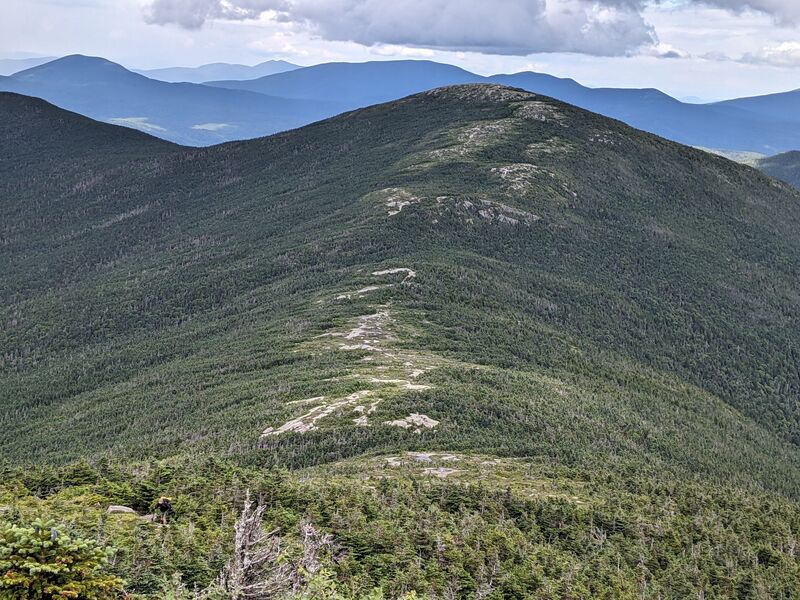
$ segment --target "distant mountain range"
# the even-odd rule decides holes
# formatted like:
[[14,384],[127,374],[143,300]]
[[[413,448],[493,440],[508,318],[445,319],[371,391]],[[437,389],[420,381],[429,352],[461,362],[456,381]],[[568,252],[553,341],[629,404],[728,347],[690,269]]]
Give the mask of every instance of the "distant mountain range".
[[332,100],[346,105],[350,108],[358,108],[397,99],[423,91],[447,85],[484,82],[486,78],[455,66],[428,61],[408,60],[404,61],[381,61],[361,63],[330,63],[318,65],[248,81],[216,81],[207,83],[213,86],[250,91],[289,98],[307,100]]
[[795,122],[800,122],[800,89],[787,92],[736,99],[717,103],[716,106],[725,107],[730,107],[743,110],[769,118],[779,117],[784,120]]
[[0,76],[4,76],[11,75],[24,70],[55,60],[55,57],[39,57],[37,58],[11,59],[0,59]]
[[8,77],[0,77],[0,90],[42,98],[59,106],[102,121],[132,127],[180,144],[202,146],[231,140],[257,137],[296,127],[341,112],[340,106],[327,102],[276,98],[252,92],[226,89],[188,83],[168,83],[148,78],[104,59],[76,55],[58,59]]
[[252,66],[224,63],[216,63],[208,64],[197,67],[179,67],[145,70],[133,70],[138,73],[154,79],[169,82],[179,82],[202,83],[210,81],[223,79],[230,80],[243,80],[254,79],[301,68],[299,66],[282,60],[271,60]]
[[800,139],[797,97],[792,94],[763,97],[764,107],[756,97],[740,105],[736,101],[712,104],[695,104],[683,103],[655,89],[588,88],[573,80],[532,72],[483,77],[456,67],[427,61],[393,61],[365,63],[330,63],[248,81],[216,81],[208,84],[232,89],[253,91],[283,97],[310,100],[332,100],[356,108],[401,97],[434,87],[459,83],[499,83],[552,97],[603,115],[619,119],[633,126],[689,145],[772,154],[797,147]]
[[[624,122],[635,127],[687,145],[720,150],[771,155],[796,149],[800,144],[800,91],[707,104],[684,103],[655,89],[588,88],[571,79],[531,72],[484,77],[454,66],[427,61],[387,61],[360,63],[331,63],[302,68],[276,60],[252,67],[220,64],[188,69],[165,69],[145,72],[152,78],[203,80],[215,73],[225,73],[228,78],[200,83],[171,84],[151,79],[100,58],[70,56],[0,79],[0,89],[43,98],[57,105],[100,120],[131,126],[182,144],[205,145],[260,136],[306,124],[350,110],[392,100],[437,87],[470,83],[497,83],[548,96]],[[281,72],[245,80],[263,70],[282,70]]]

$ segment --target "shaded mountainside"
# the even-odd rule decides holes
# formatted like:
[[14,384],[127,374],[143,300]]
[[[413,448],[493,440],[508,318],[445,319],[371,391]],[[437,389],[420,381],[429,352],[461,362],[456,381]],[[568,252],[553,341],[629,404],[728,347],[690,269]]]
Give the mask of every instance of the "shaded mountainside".
[[[446,597],[450,585],[466,598],[499,568],[494,587],[502,597],[655,598],[718,597],[793,598],[797,591],[800,476],[799,319],[800,193],[751,169],[541,96],[493,84],[445,88],[357,111],[273,137],[201,149],[182,149],[72,115],[6,94],[0,95],[2,155],[0,265],[0,446],[11,463],[63,464],[85,456],[106,466],[79,476],[68,470],[45,476],[35,469],[15,476],[31,496],[20,510],[57,510],[62,500],[35,499],[71,480],[103,500],[141,502],[166,485],[187,498],[181,510],[210,531],[225,519],[224,497],[249,485],[269,490],[276,524],[307,514],[335,534],[345,550],[335,569],[340,584],[361,593],[379,584],[393,597],[412,589]],[[190,556],[218,556],[219,535],[185,536],[167,561],[194,581],[210,581],[214,558],[200,569]],[[120,150],[99,149],[96,167],[64,168],[59,162],[88,140],[118,137]],[[46,127],[18,134],[32,110],[61,131],[58,145],[45,140]],[[171,466],[116,471],[101,459],[136,461],[167,457]],[[305,468],[299,481],[265,479],[264,467]],[[145,592],[157,584],[129,565],[133,552],[118,562]],[[89,511],[81,517],[91,532],[98,521]],[[247,472],[223,470],[223,459]]]
[[795,151],[764,158],[758,160],[755,166],[765,173],[788,183],[796,188],[800,188],[800,152]]
[[165,83],[130,71],[115,63],[99,58],[76,55],[62,58],[0,79],[0,90],[38,97],[64,108],[98,120],[134,128],[177,143],[199,146],[213,144],[233,139],[253,138],[296,127],[341,112],[340,107],[325,102],[288,100],[244,91],[225,90],[192,83]]

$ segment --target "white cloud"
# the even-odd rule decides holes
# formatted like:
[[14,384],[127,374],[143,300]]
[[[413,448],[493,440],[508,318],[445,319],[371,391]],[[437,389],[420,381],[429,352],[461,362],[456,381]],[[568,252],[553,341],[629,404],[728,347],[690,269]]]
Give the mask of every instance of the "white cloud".
[[660,42],[643,50],[642,55],[671,59],[679,58],[683,59],[687,58],[691,58],[691,54],[670,44]]
[[380,56],[411,58],[423,58],[430,59],[436,56],[433,50],[422,48],[417,48],[391,44],[378,44],[373,48],[373,53]]
[[784,42],[779,44],[762,48],[759,52],[748,53],[743,56],[742,61],[755,64],[766,64],[781,67],[800,67],[800,42]]
[[197,124],[190,127],[194,130],[198,130],[211,131],[213,132],[222,130],[231,127],[231,125],[226,123],[204,123],[202,124]]
[[150,122],[148,117],[120,117],[107,119],[107,122],[113,124],[137,129],[145,132],[152,133],[163,132],[167,131],[165,128]]

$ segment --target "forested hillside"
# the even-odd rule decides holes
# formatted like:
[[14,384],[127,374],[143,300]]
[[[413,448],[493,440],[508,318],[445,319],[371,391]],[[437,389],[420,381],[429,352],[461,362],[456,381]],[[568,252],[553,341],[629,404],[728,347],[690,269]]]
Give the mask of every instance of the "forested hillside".
[[756,166],[764,172],[776,178],[788,183],[796,188],[800,188],[800,152],[795,151],[764,158],[759,160]]
[[[413,591],[435,597],[548,598],[796,598],[799,586],[800,484],[799,323],[800,193],[748,167],[658,138],[547,98],[493,84],[445,88],[354,112],[273,137],[201,149],[185,149],[79,117],[31,99],[0,93],[0,237],[0,445],[7,463],[0,501],[17,522],[45,514],[118,549],[112,568],[134,593],[162,597],[178,571],[188,588],[209,586],[230,553],[233,521],[248,488],[267,499],[265,518],[285,535],[288,558],[302,552],[298,528],[305,518],[335,540],[313,585],[350,597],[398,597]],[[167,526],[103,515],[108,503],[124,503],[144,513],[161,493],[176,497],[174,522]]]

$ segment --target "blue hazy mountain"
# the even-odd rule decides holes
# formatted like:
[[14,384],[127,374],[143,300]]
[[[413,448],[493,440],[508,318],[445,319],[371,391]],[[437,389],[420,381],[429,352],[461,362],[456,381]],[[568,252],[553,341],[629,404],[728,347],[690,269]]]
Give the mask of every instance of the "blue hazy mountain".
[[132,127],[178,143],[190,145],[208,145],[230,140],[258,137],[299,126],[341,112],[340,107],[328,102],[288,100],[251,92],[210,87],[191,83],[168,83],[151,79],[132,72],[117,64],[101,58],[72,55],[26,70],[9,77],[0,77],[0,89],[41,98],[58,106],[105,122]]
[[796,148],[800,139],[799,110],[788,116],[789,110],[761,111],[747,110],[733,102],[704,105],[684,103],[656,89],[589,88],[569,79],[531,72],[483,77],[454,66],[427,61],[381,61],[364,63],[329,63],[247,81],[214,81],[207,85],[251,91],[289,98],[338,102],[350,108],[357,108],[394,99],[436,87],[462,83],[490,82],[508,85],[555,98],[594,112],[621,120],[633,126],[685,144],[705,147],[772,154]]
[[329,100],[345,104],[352,109],[397,99],[426,90],[449,85],[479,82],[484,82],[485,78],[454,66],[430,61],[406,60],[402,61],[377,61],[362,63],[327,63],[248,81],[214,81],[207,85],[251,91],[288,98],[310,100]]
[[269,60],[253,66],[239,64],[219,63],[213,63],[195,67],[176,67],[146,70],[133,70],[150,78],[168,82],[179,82],[202,83],[215,80],[249,80],[293,70],[300,68],[299,66],[282,60]]
[[[749,97],[725,101],[717,103],[716,106],[737,108],[768,117],[780,116],[785,119],[793,121],[800,121],[800,89],[791,91],[760,96]],[[800,142],[794,146],[796,147],[800,146]]]
[[33,58],[20,58],[16,59],[10,58],[4,59],[0,59],[0,76],[5,76],[12,75],[18,72],[35,67],[48,62],[55,60],[55,57],[37,57]]

